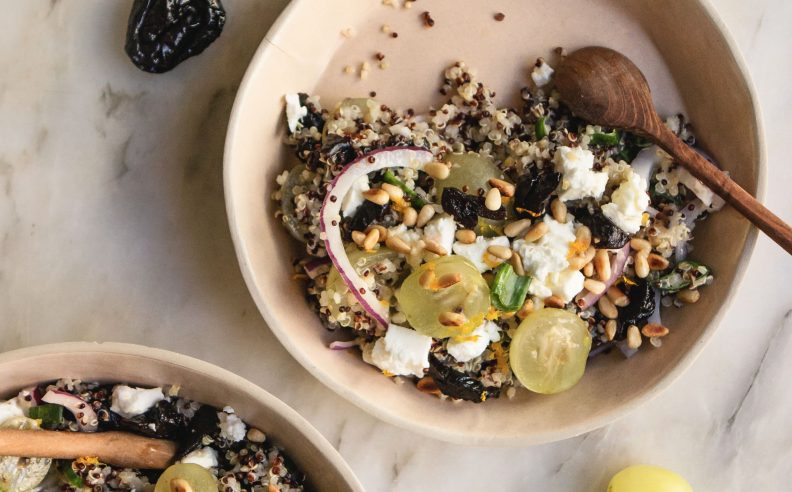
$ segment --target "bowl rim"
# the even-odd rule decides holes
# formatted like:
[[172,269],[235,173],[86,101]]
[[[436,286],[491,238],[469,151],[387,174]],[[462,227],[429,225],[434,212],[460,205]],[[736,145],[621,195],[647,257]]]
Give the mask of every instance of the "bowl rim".
[[65,342],[36,345],[0,353],[0,365],[17,362],[40,356],[87,353],[94,355],[108,354],[129,356],[163,362],[207,376],[222,380],[224,385],[235,393],[245,393],[250,395],[260,404],[272,410],[288,421],[302,436],[307,441],[317,448],[320,453],[327,458],[353,492],[364,492],[364,487],[341,455],[319,431],[295,410],[274,395],[248,380],[232,372],[205,361],[173,351],[136,344],[113,342]]
[[[661,379],[648,391],[611,410],[585,421],[554,432],[544,433],[540,431],[528,436],[489,438],[478,435],[464,434],[435,427],[404,418],[395,410],[379,406],[359,397],[318,368],[299,348],[279,325],[256,285],[256,276],[250,267],[248,247],[243,239],[236,218],[237,205],[232,188],[231,170],[236,138],[241,122],[241,108],[249,93],[257,89],[252,82],[256,66],[265,59],[269,51],[280,49],[270,40],[278,37],[299,5],[310,0],[292,0],[265,35],[250,62],[237,92],[228,124],[224,152],[224,192],[230,232],[242,274],[249,291],[270,330],[289,353],[318,380],[337,394],[378,419],[410,431],[450,443],[473,446],[520,446],[544,444],[574,437],[615,422],[658,396],[680,377],[693,363],[716,332],[744,277],[758,237],[758,228],[750,227],[737,264],[732,285],[718,310],[699,339]],[[746,86],[756,128],[756,197],[760,202],[764,202],[766,187],[766,144],[761,112],[755,86],[748,70],[747,64],[731,32],[719,15],[710,0],[692,0],[699,4],[721,35]]]

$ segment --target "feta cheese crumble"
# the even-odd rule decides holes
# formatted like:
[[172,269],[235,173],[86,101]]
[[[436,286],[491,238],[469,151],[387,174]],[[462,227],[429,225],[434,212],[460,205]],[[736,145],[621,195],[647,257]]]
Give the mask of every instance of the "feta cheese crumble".
[[554,73],[554,69],[541,58],[539,58],[531,73],[531,77],[537,87],[541,87],[547,85],[550,81]]
[[16,417],[25,416],[23,411],[18,404],[17,399],[13,398],[0,404],[0,424],[12,418]]
[[550,296],[553,292],[546,284],[548,277],[551,273],[560,272],[570,266],[567,259],[571,243],[575,241],[574,225],[570,219],[566,224],[558,222],[549,216],[545,216],[544,221],[550,230],[536,242],[527,242],[522,239],[515,240],[512,244],[512,249],[518,253],[523,260],[524,271],[534,278],[529,287],[529,292],[542,298]]
[[468,335],[450,338],[447,343],[447,352],[459,362],[467,362],[479,356],[484,352],[491,342],[500,341],[500,333],[498,325],[491,321],[486,321]]
[[125,418],[131,418],[144,413],[165,398],[161,388],[155,388],[147,389],[135,388],[124,385],[118,385],[114,387],[112,396],[111,411]]
[[497,263],[493,261],[487,261],[487,248],[492,245],[509,246],[509,239],[505,236],[499,236],[492,238],[486,238],[482,236],[477,236],[475,243],[467,244],[458,241],[452,244],[454,253],[467,259],[476,266],[480,273],[488,271],[497,266]]
[[638,174],[631,172],[626,180],[622,182],[616,190],[612,193],[611,202],[602,206],[602,213],[615,224],[627,233],[632,234],[636,233],[641,227],[644,213],[649,205],[650,199],[646,191],[648,185],[644,179]]
[[300,104],[299,95],[295,93],[287,94],[284,97],[286,105],[286,114],[288,127],[291,133],[294,133],[297,129],[300,119],[308,114],[308,109]]
[[455,240],[456,223],[453,217],[449,215],[444,214],[431,220],[424,228],[424,238],[435,241],[442,246],[447,251],[451,251]]
[[390,324],[384,337],[376,341],[370,355],[371,362],[382,370],[393,375],[413,375],[419,377],[423,377],[425,369],[429,368],[429,353],[432,343],[432,338],[421,334],[413,330],[394,324]]
[[180,463],[191,464],[195,464],[203,467],[207,469],[212,468],[216,468],[218,465],[218,456],[216,451],[210,447],[202,447],[191,452],[184,456],[180,461]]
[[352,217],[358,208],[364,203],[365,199],[363,192],[368,191],[370,188],[369,180],[367,175],[363,175],[354,182],[352,186],[343,198],[341,206],[342,215],[347,218]]
[[561,298],[566,303],[570,302],[577,294],[583,290],[583,285],[585,278],[583,274],[579,271],[567,269],[560,272],[550,273],[547,278],[546,287],[555,295]]
[[594,155],[591,151],[577,147],[573,148],[565,146],[561,146],[556,149],[554,160],[557,171],[563,174],[559,199],[563,201],[577,200],[587,197],[593,197],[598,200],[602,197],[608,181],[608,173],[593,171]]
[[229,407],[225,407],[222,412],[218,413],[220,436],[232,442],[240,441],[244,439],[246,434],[246,424],[235,414],[233,409]]

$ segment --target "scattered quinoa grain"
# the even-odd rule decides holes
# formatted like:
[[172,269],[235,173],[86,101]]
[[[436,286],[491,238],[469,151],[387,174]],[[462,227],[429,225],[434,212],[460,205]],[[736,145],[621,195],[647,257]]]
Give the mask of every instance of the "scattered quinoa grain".
[[505,18],[505,14],[501,12],[497,12],[499,13],[494,14],[494,19],[499,22],[503,21]]

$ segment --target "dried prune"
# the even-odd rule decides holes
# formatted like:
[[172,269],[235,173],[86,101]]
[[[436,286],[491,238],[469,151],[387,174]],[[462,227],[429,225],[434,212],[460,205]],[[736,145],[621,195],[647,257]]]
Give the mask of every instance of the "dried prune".
[[307,114],[300,119],[299,121],[305,129],[315,127],[320,134],[324,127],[324,120],[321,111],[317,109],[315,105],[307,101],[309,96],[304,93],[299,93],[298,96],[300,105],[307,108]]
[[188,426],[184,433],[182,441],[176,457],[180,459],[192,451],[202,446],[202,442],[205,436],[211,439],[216,439],[219,435],[219,419],[216,408],[206,405],[202,405],[195,413],[190,421]]
[[505,208],[502,207],[495,211],[490,210],[485,207],[485,201],[484,197],[476,196],[467,194],[456,188],[450,187],[444,188],[441,199],[441,204],[444,211],[452,216],[465,227],[471,229],[475,227],[478,222],[478,216],[495,220],[503,220],[506,216]]
[[587,226],[590,230],[596,247],[606,249],[618,249],[623,247],[630,239],[630,235],[625,232],[604,215],[598,207],[594,212],[588,206],[580,206],[578,207],[570,207],[569,210],[577,221]]
[[388,208],[388,205],[378,205],[366,199],[358,208],[352,218],[347,221],[346,228],[350,231],[363,231],[376,221],[381,221]]
[[433,378],[438,387],[442,393],[450,397],[479,403],[489,398],[497,398],[500,393],[500,388],[484,386],[481,382],[463,373],[442,364],[436,357],[432,356],[430,359],[430,366],[428,375]]
[[153,73],[161,73],[172,69],[187,58],[199,54],[221,34],[225,21],[225,11],[220,0],[135,0],[129,17],[125,51],[133,63],[141,70]]
[[111,421],[120,429],[127,430],[138,434],[161,439],[177,439],[182,436],[185,431],[187,426],[184,416],[179,413],[173,403],[164,400],[159,402],[153,407],[143,414],[133,418],[125,418],[115,415]]
[[544,214],[551,196],[558,186],[561,180],[561,174],[553,171],[541,171],[534,169],[517,183],[513,202],[515,214],[519,217],[524,218],[535,218]]
[[616,339],[623,339],[626,335],[626,330],[629,325],[641,326],[652,314],[656,308],[655,295],[654,290],[646,279],[637,279],[631,284],[626,282],[626,293],[630,301],[628,305],[620,310],[619,317],[621,324],[617,333]]
[[330,164],[345,165],[354,160],[358,155],[353,147],[350,139],[333,135],[328,135],[325,142],[322,147],[322,150],[327,157]]

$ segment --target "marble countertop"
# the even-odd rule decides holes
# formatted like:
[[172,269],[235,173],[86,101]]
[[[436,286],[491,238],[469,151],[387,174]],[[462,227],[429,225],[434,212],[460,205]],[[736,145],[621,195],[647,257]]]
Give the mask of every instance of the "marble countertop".
[[[610,475],[625,465],[642,462],[669,467],[688,477],[698,491],[788,491],[792,456],[792,396],[787,379],[792,372],[792,259],[765,237],[759,239],[747,273],[716,337],[686,374],[653,402],[614,424],[579,437],[548,445],[511,449],[459,447],[424,438],[383,423],[346,402],[316,381],[285,352],[263,322],[242,281],[228,231],[222,189],[222,154],[226,125],[237,87],[252,54],[287,0],[223,0],[231,14],[222,37],[211,49],[213,55],[202,57],[163,77],[144,74],[130,64],[121,49],[130,2],[91,0],[3,0],[0,21],[0,288],[1,350],[66,340],[107,340],[140,343],[179,351],[221,365],[260,384],[303,414],[341,451],[368,490],[491,490],[494,477],[498,490],[603,491]],[[759,95],[766,126],[769,163],[766,204],[792,223],[792,167],[788,161],[792,105],[792,3],[784,0],[717,0],[713,1],[746,58]]]

